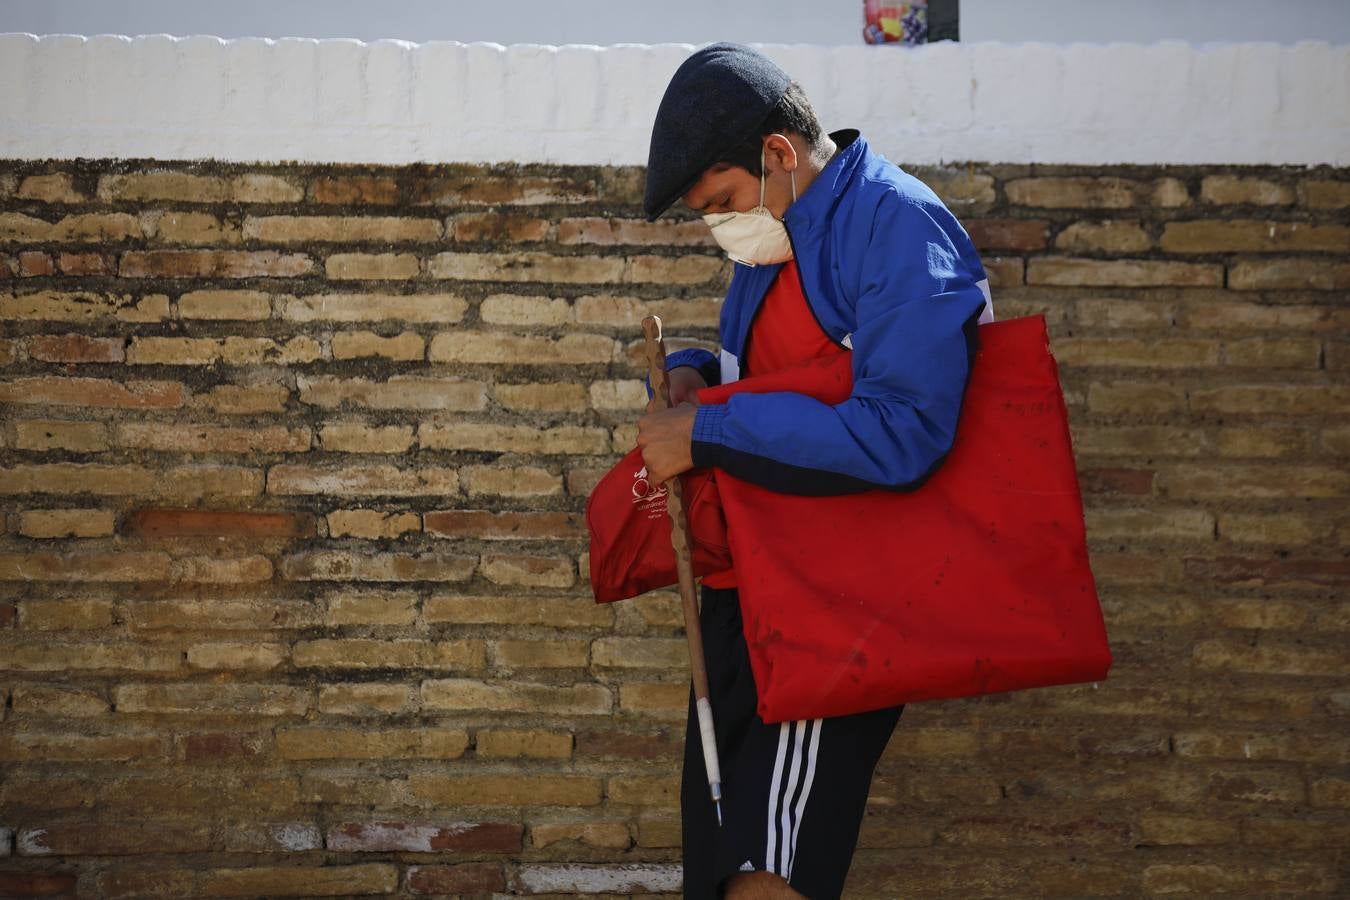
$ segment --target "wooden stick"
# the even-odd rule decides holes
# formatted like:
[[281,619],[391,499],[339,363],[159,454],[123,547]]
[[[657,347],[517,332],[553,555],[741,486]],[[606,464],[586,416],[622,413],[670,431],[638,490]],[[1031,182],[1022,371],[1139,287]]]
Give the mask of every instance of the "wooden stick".
[[[677,476],[666,482],[668,511],[672,527],[672,543],[675,555],[697,712],[704,759],[709,781],[710,793],[716,808],[719,827],[722,822],[720,765],[717,753],[705,660],[686,517],[680,480]],[[647,316],[642,321],[651,384],[657,408],[669,408],[671,403],[661,322],[657,316]]]

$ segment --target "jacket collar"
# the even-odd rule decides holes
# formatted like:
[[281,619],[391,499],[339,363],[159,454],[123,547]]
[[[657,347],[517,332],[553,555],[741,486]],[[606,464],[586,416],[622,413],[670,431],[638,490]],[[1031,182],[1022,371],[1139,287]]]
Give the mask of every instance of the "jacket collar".
[[787,226],[801,232],[809,232],[828,220],[830,212],[864,159],[869,155],[868,144],[857,129],[850,128],[832,132],[828,135],[841,147],[803,193],[785,211],[783,220]]

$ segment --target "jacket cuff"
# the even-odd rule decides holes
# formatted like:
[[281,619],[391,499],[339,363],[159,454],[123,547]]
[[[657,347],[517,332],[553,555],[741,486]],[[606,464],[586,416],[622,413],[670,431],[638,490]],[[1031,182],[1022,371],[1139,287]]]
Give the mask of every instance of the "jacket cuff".
[[699,406],[696,412],[691,439],[691,457],[695,468],[703,468],[716,466],[720,455],[722,440],[722,422],[728,412],[726,404],[709,404]]

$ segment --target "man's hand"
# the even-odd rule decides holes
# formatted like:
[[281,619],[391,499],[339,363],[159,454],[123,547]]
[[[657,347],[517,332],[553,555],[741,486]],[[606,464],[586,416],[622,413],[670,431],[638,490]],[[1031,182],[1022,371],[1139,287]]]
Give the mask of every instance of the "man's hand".
[[649,478],[653,484],[663,483],[681,473],[693,468],[691,443],[694,421],[697,410],[695,405],[687,403],[678,407],[650,412],[638,421],[638,443]]
[[[671,396],[671,403],[672,407],[687,403],[697,406],[699,402],[695,391],[705,388],[707,384],[697,369],[691,366],[679,366],[668,371],[667,375]],[[657,400],[655,393],[648,402],[646,410],[649,414],[654,411]]]

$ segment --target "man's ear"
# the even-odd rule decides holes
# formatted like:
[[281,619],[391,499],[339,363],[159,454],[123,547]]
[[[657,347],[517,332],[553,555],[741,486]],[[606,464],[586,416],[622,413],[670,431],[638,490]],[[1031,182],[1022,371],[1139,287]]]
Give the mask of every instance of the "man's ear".
[[785,134],[778,132],[764,136],[765,150],[765,165],[772,168],[787,171],[795,170],[799,162],[799,157],[796,148]]

